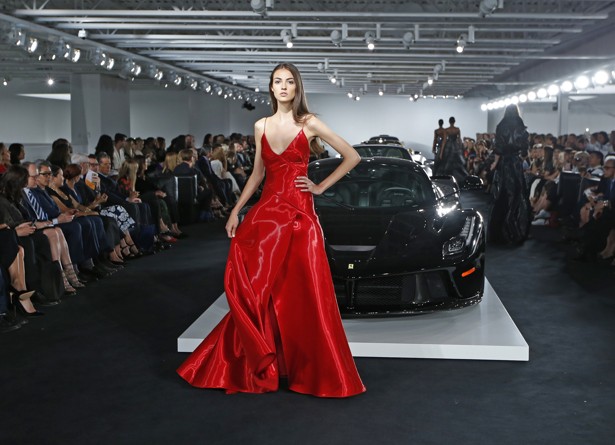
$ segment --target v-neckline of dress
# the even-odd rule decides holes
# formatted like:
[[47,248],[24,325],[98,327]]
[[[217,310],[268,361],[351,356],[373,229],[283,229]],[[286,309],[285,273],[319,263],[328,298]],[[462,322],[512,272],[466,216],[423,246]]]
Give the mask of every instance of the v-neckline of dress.
[[278,156],[282,156],[288,149],[292,144],[303,132],[303,128],[301,128],[294,138],[288,143],[285,149],[280,152],[279,153],[274,150],[271,146],[265,132],[263,132],[263,136],[262,137],[266,139],[271,152]]

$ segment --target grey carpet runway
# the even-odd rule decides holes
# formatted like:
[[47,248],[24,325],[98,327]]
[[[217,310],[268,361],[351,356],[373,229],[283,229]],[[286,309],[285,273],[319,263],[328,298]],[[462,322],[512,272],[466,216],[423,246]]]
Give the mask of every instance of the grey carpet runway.
[[[221,222],[186,227],[190,236],[168,251],[131,262],[124,270],[87,288],[19,330],[0,336],[0,444],[191,444],[497,444],[612,444],[615,430],[615,270],[603,264],[576,263],[570,257],[571,247],[558,241],[558,230],[534,226],[531,239],[520,247],[488,246],[486,275],[530,346],[530,362],[485,362],[479,361],[358,358],[357,367],[369,391],[357,397],[343,400],[320,399],[283,390],[268,395],[225,395],[222,391],[191,389],[174,371],[187,355],[176,352],[176,338],[223,292],[223,270],[228,245]],[[486,195],[476,192],[464,195],[465,204],[485,209]]]

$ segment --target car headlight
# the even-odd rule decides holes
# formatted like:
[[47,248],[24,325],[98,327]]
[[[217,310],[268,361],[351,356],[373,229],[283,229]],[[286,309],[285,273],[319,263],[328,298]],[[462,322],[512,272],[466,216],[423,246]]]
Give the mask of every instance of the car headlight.
[[454,256],[463,253],[464,249],[472,244],[474,236],[475,220],[475,216],[467,216],[463,227],[459,234],[451,238],[443,244],[442,254],[444,258]]

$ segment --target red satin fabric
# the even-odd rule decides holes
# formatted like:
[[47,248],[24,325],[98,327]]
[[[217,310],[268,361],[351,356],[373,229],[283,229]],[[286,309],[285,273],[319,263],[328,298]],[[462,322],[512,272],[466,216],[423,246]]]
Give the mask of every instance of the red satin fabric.
[[315,213],[311,193],[301,192],[293,183],[297,176],[306,175],[309,158],[309,143],[302,129],[285,151],[278,155],[271,149],[266,136],[262,137],[262,155],[267,175],[262,196],[239,226],[231,243],[225,274],[225,289],[231,311],[178,369],[180,376],[194,386],[204,388],[225,388],[228,393],[239,392],[260,393],[277,391],[280,376],[287,375],[290,390],[322,397],[349,397],[365,391],[355,366],[342,325],[323,242],[322,231]]

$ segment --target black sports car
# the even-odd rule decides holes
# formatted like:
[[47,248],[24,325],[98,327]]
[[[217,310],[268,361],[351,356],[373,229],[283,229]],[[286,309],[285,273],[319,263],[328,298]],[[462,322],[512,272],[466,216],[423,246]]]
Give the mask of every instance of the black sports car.
[[[481,215],[474,209],[460,209],[458,188],[454,180],[448,177],[430,179],[419,165],[410,160],[379,158],[363,158],[356,167],[322,195],[315,197],[315,205],[324,233],[326,248],[341,312],[345,316],[372,316],[414,314],[463,307],[478,303],[482,298],[484,286],[485,229]],[[309,164],[309,176],[316,184],[327,176],[340,164],[342,159],[326,159]]]

